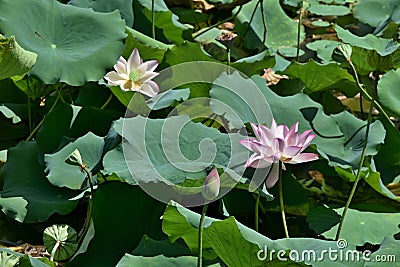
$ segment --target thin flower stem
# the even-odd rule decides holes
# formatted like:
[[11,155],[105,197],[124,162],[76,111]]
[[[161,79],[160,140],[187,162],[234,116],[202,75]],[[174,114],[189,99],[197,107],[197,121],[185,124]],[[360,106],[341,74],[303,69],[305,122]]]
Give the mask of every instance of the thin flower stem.
[[111,101],[113,97],[113,96],[112,92],[106,101],[100,108],[100,109],[104,109]]
[[218,22],[210,26],[206,29],[193,35],[193,38],[196,38],[202,35],[215,27],[216,27],[235,18],[241,10],[243,5],[240,5],[239,9],[238,10],[235,14],[228,18]]
[[155,0],[152,0],[152,11],[151,9],[152,15],[152,37],[155,41],[156,37],[155,30]]
[[231,55],[231,49],[229,48],[227,48],[227,64],[228,68],[227,71],[228,75],[232,74],[230,72],[230,67],[231,63],[230,59]]
[[361,176],[361,173],[365,158],[367,144],[372,116],[372,110],[375,102],[374,99],[372,99],[369,110],[368,117],[366,132],[362,152],[358,169],[357,175],[348,199],[347,201],[341,217],[338,229],[336,235],[336,240],[340,239],[340,235],[343,225],[343,223],[355,192],[359,181]]
[[260,4],[260,0],[259,2],[258,0],[251,15],[250,19],[246,28],[244,32],[241,36],[243,37],[241,38],[245,38],[248,31],[254,18],[255,14],[258,9],[258,5]]
[[352,59],[347,59],[347,61],[351,67],[354,73],[355,79],[356,79],[356,83],[360,90],[360,98],[363,96],[365,96],[367,100],[372,102],[374,101],[374,106],[379,110],[380,114],[383,114],[387,121],[395,128],[397,128],[391,120],[389,116],[378,102],[374,100],[374,98],[365,90],[359,80],[359,78],[355,67],[351,60]]
[[279,178],[278,176],[279,182],[279,191],[280,207],[281,211],[282,219],[285,235],[286,238],[289,238],[289,234],[287,225],[286,221],[286,217],[284,207],[283,195],[283,191],[282,172],[282,163],[283,162],[279,161]]
[[260,198],[260,194],[258,193],[256,194],[255,209],[255,229],[258,233],[259,229],[259,208]]
[[266,20],[263,4],[263,0],[261,0],[259,1],[260,5],[260,9],[262,16],[262,21],[264,30],[263,31],[263,44],[265,44],[266,40],[267,29]]
[[43,123],[47,115],[48,114],[52,112],[58,102],[60,98],[60,95],[57,95],[57,97],[47,114],[46,114],[40,122],[30,134],[26,139],[25,141],[29,141],[34,135],[36,133]]
[[63,103],[67,103],[64,99],[62,95],[60,90],[59,89],[57,85],[54,86],[54,87],[58,94],[62,102]]
[[86,174],[89,182],[90,189],[89,204],[86,217],[84,226],[81,232],[81,234],[78,240],[78,245],[80,245],[89,228],[92,215],[93,203],[93,197],[94,191],[92,177],[90,171],[86,165],[82,165],[81,168]]
[[206,214],[208,206],[208,204],[205,204],[203,207],[199,225],[198,236],[198,246],[199,252],[197,264],[198,267],[202,267],[203,265],[202,259],[203,257],[202,249],[203,247],[203,227]]
[[303,8],[301,8],[300,11],[298,26],[297,39],[297,45],[296,58],[297,62],[299,62],[300,54],[300,42],[301,32],[301,28],[303,16]]

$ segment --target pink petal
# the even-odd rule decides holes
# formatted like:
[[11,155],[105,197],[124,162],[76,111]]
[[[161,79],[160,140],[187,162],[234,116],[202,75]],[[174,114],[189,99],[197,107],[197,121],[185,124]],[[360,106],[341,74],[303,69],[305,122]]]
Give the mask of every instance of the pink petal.
[[127,64],[127,69],[128,73],[132,70],[136,70],[142,63],[142,58],[141,60],[139,52],[137,48],[135,48],[128,59]]
[[299,145],[303,145],[308,137],[312,132],[312,130],[307,130],[305,131],[301,134],[298,136],[298,143]]
[[246,169],[247,167],[258,168],[265,168],[271,165],[272,162],[267,161],[261,156],[255,153],[250,156],[250,157],[247,161],[245,165]]
[[285,139],[288,145],[292,146],[297,144],[297,140],[298,134],[297,136],[298,128],[298,122],[292,125],[292,126],[285,137]]
[[302,145],[303,147],[302,151],[303,150],[305,149],[310,145],[311,141],[315,138],[315,135],[314,134],[310,134]]
[[250,137],[239,141],[240,143],[248,149],[259,154],[261,154],[263,149],[263,145],[258,141],[254,138]]
[[274,163],[271,167],[272,168],[265,182],[266,186],[268,189],[274,186],[278,180],[279,178],[279,165],[278,163]]
[[272,141],[274,138],[275,137],[273,132],[267,127],[263,125],[259,125],[260,134],[260,138],[263,143],[267,145],[271,145]]
[[288,163],[295,164],[305,162],[316,160],[319,158],[317,154],[313,153],[301,153],[292,158],[292,160]]
[[158,87],[157,83],[156,83],[152,81],[148,81],[142,85],[140,91],[141,93],[150,97],[153,97],[157,95],[159,91],[159,87]]
[[292,158],[294,157],[301,151],[302,147],[292,146],[288,146],[290,147],[285,147],[283,151],[283,156],[287,158]]
[[276,128],[275,134],[275,138],[279,138],[284,139],[285,135],[285,131],[287,134],[288,130],[288,129],[286,125],[278,125]]

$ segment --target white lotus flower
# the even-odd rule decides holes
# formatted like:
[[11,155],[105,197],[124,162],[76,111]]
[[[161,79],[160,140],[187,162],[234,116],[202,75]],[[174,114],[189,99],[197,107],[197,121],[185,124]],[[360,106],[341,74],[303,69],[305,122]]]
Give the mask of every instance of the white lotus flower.
[[119,86],[124,91],[136,91],[150,97],[153,97],[157,95],[159,91],[159,86],[152,79],[156,77],[160,73],[154,72],[158,65],[158,60],[153,60],[144,62],[140,56],[139,51],[135,48],[130,56],[127,61],[121,56],[118,61],[114,66],[115,71],[111,71],[104,76],[104,79],[108,81],[108,85]]

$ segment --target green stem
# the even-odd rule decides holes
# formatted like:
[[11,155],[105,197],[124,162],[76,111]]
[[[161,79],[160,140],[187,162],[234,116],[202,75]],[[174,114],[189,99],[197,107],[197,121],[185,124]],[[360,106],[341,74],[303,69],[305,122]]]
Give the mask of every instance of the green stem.
[[48,112],[43,118],[40,122],[30,134],[26,139],[25,141],[29,141],[34,135],[41,126],[43,123],[47,115],[48,114],[53,111],[53,110],[58,102],[60,98],[60,95],[58,95],[56,99]]
[[238,10],[235,14],[228,18],[218,22],[210,26],[206,29],[193,35],[193,38],[196,38],[202,35],[215,27],[216,27],[226,22],[230,21],[236,17],[241,10],[243,5],[240,5],[239,9]]
[[259,229],[259,207],[260,199],[260,195],[261,194],[257,193],[255,204],[255,229],[258,233]]
[[206,212],[207,212],[208,204],[205,204],[203,207],[199,225],[198,238],[198,246],[199,252],[197,265],[198,267],[202,267],[202,261],[203,255],[202,251],[203,243],[203,228]]
[[50,261],[54,261],[54,258],[55,254],[60,246],[61,245],[61,241],[59,240],[57,240],[57,241],[51,252],[50,257]]
[[152,0],[152,11],[151,9],[152,15],[152,37],[155,41],[156,37],[155,30],[155,0]]
[[355,67],[351,60],[352,59],[347,59],[348,62],[352,69],[353,70],[356,81],[356,83],[359,88],[361,92],[360,97],[365,96],[366,100],[371,101],[371,105],[373,101],[374,102],[374,106],[379,110],[380,114],[383,114],[384,116],[391,125],[395,128],[397,128],[391,120],[389,116],[378,102],[374,100],[374,99],[363,87],[359,80],[357,72]]
[[230,59],[231,55],[231,49],[229,48],[227,48],[227,62],[228,70],[227,72],[229,76],[230,74],[230,67],[231,63]]
[[301,29],[303,14],[303,8],[301,8],[300,11],[298,26],[297,39],[297,45],[296,58],[297,62],[299,62],[300,54],[300,41],[301,33]]
[[264,30],[263,33],[263,44],[265,44],[266,40],[267,29],[266,22],[265,14],[263,4],[263,0],[261,0],[259,1],[260,5],[260,8],[262,16],[262,21]]
[[356,190],[359,181],[361,176],[361,173],[365,158],[367,144],[372,116],[372,110],[375,102],[374,99],[372,99],[369,110],[368,117],[366,132],[361,156],[357,174],[351,191],[342,214],[339,225],[336,235],[336,240],[340,239],[340,234],[343,226],[344,220]]
[[106,101],[100,108],[100,109],[104,109],[111,101],[113,97],[113,96],[112,92]]
[[86,174],[89,182],[90,189],[89,204],[85,221],[85,224],[80,236],[78,240],[78,245],[80,245],[89,228],[92,215],[93,203],[93,197],[94,191],[92,177],[90,172],[88,168],[84,165],[82,165],[81,168]]
[[57,85],[54,86],[54,87],[58,94],[62,102],[63,103],[67,103],[64,99],[61,93],[61,89],[60,91]]
[[258,9],[258,4],[259,6],[260,2],[259,0],[256,4],[252,13],[249,21],[245,31],[244,32],[242,36],[244,37],[242,38],[245,38],[248,30],[249,30],[251,24],[254,18],[255,14]]
[[287,228],[286,217],[284,208],[283,191],[282,172],[282,163],[283,162],[279,161],[279,178],[278,176],[279,182],[279,191],[280,207],[281,211],[282,219],[285,235],[286,238],[289,238],[288,227]]

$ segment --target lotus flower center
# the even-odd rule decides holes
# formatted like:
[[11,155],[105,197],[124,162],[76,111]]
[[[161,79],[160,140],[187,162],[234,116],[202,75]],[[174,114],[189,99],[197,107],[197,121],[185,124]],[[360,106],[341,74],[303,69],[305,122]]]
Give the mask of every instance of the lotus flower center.
[[129,79],[132,81],[136,83],[140,78],[140,74],[136,71],[134,70],[130,72],[129,75]]

